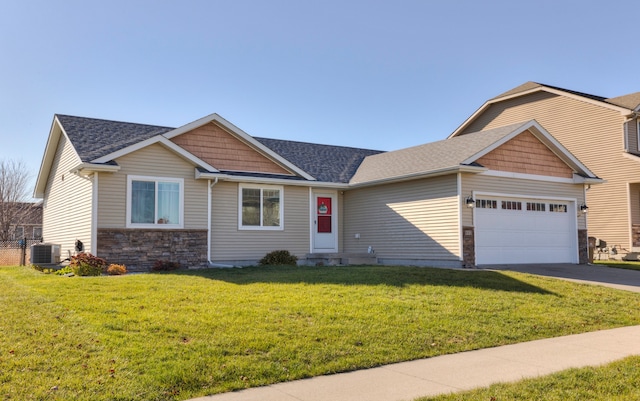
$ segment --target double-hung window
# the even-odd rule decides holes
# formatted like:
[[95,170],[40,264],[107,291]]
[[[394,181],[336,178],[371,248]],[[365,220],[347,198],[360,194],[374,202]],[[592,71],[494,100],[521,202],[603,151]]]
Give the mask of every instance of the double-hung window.
[[127,192],[127,227],[134,228],[183,228],[184,200],[184,179],[135,176],[129,176]]
[[266,186],[240,185],[239,190],[239,229],[254,229],[277,230],[283,229],[283,188],[279,186]]

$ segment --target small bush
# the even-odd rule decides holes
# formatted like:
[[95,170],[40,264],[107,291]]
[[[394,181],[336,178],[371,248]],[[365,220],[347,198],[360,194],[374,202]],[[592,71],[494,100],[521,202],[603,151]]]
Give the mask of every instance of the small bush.
[[106,272],[110,275],[123,275],[127,273],[127,270],[125,265],[117,264],[110,264],[107,268]]
[[165,260],[156,260],[153,267],[152,268],[153,271],[169,271],[176,270],[180,268],[180,264],[178,262],[174,262]]
[[72,257],[69,266],[75,275],[80,276],[99,276],[106,270],[107,264],[105,260],[90,254],[91,253],[80,253]]
[[73,273],[73,270],[68,266],[63,267],[63,268],[56,270],[54,274],[59,275],[65,275],[71,273]]
[[290,254],[290,252],[286,250],[280,250],[276,251],[273,251],[265,255],[259,262],[260,265],[291,265],[296,266],[298,258],[295,256]]

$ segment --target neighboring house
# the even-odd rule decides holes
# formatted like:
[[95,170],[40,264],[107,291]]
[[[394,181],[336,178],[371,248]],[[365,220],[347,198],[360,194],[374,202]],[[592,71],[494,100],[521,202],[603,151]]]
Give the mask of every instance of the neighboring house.
[[640,252],[640,92],[613,98],[596,96],[533,82],[527,82],[486,102],[448,138],[461,138],[467,134],[534,118],[555,138],[606,183],[592,187],[587,190],[589,235],[605,241],[612,253]]
[[472,266],[477,264],[545,262],[585,263],[587,259],[586,218],[580,211],[588,185],[602,182],[534,120],[397,151],[389,152],[252,137],[214,113],[177,129],[61,115],[54,116],[34,194],[44,202],[44,241],[62,245],[63,256],[74,254],[77,239],[84,243],[84,250],[134,270],[148,270],[156,260],[172,260],[188,267],[254,264],[270,250],[289,249],[303,264],[372,262],[440,266]]
[[38,240],[42,238],[42,202],[33,203],[27,202],[20,202],[4,205],[12,211],[7,215],[11,215],[14,221],[8,221],[6,231],[2,236],[12,241],[22,240],[20,239]]

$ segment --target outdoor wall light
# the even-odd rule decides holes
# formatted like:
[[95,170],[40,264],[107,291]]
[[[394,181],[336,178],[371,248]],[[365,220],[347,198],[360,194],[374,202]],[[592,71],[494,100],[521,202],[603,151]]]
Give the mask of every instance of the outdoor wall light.
[[465,199],[465,203],[467,207],[472,208],[475,206],[475,200],[473,199],[471,195]]
[[584,214],[588,212],[588,206],[586,204],[582,204],[580,207],[580,211]]

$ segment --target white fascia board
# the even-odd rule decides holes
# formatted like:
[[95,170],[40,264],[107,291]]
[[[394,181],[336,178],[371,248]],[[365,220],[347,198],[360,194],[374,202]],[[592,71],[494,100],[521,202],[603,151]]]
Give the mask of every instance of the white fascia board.
[[550,176],[533,174],[520,173],[494,170],[489,170],[482,173],[482,175],[496,177],[538,181],[558,183],[577,184],[599,184],[605,182],[604,180],[597,178],[584,177],[574,173],[572,178]]
[[592,178],[597,178],[597,176],[585,165],[581,162],[565,147],[558,141],[536,121],[532,120],[533,124],[530,127],[533,134],[555,154],[571,167],[580,173]]
[[96,159],[92,160],[91,163],[106,163],[120,157],[124,156],[141,149],[156,143],[162,139],[160,135],[157,135],[119,150],[106,155]]
[[341,189],[345,190],[349,188],[349,184],[313,181],[301,180],[296,180],[261,177],[241,176],[237,176],[220,173],[201,172],[196,169],[195,174],[196,179],[214,180],[232,182],[281,185],[292,186],[298,186],[320,188],[328,188]]
[[[541,86],[506,96],[492,99],[487,101],[457,128],[448,138],[451,138],[456,136],[463,130],[491,105],[497,103],[507,100],[527,95],[533,93],[543,91],[570,98],[580,101],[614,110],[626,115],[629,114],[630,110],[625,108],[589,98],[552,88],[543,85]],[[636,109],[636,110],[640,109],[640,106]]]
[[529,128],[534,120],[526,122],[515,128],[508,134],[504,136],[495,142],[469,157],[461,162],[461,164],[470,164],[474,162],[478,159],[489,153],[510,140],[522,132]]
[[168,139],[161,135],[158,135],[153,137],[104,156],[97,159],[92,160],[92,164],[106,163],[154,144],[160,144],[170,149],[185,159],[198,166],[206,169],[210,171],[218,171],[217,169],[205,162]]
[[113,173],[118,171],[122,168],[118,165],[98,164],[90,163],[81,163],[69,171],[69,173],[85,175],[85,173],[91,173],[100,172]]
[[440,176],[459,173],[481,173],[489,170],[484,167],[460,165],[461,166],[450,167],[424,172],[387,178],[378,180],[356,183],[349,184],[349,188],[359,188],[378,185],[393,183]]
[[[45,148],[35,186],[33,197],[39,199],[44,198],[44,193],[55,155],[60,142],[61,136],[64,136],[71,146],[73,146],[57,116],[54,116]],[[74,149],[78,163],[82,161]]]
[[570,167],[578,172],[593,178],[597,178],[593,172],[592,172],[562,145],[547,131],[535,120],[530,120],[517,127],[510,133],[486,148],[463,161],[463,164],[468,164],[489,153],[521,133],[528,130],[546,146],[550,150]]
[[308,180],[314,180],[316,179],[276,153],[233,124],[228,121],[216,113],[214,113],[207,116],[163,134],[165,138],[170,139],[194,129],[202,126],[214,121],[218,123],[227,129],[244,142],[250,146],[266,155],[284,166],[288,169]]
[[172,150],[182,157],[189,161],[198,166],[206,169],[212,172],[218,172],[218,169],[210,165],[186,150],[173,142],[163,137],[159,139],[158,143],[160,143],[168,148]]

